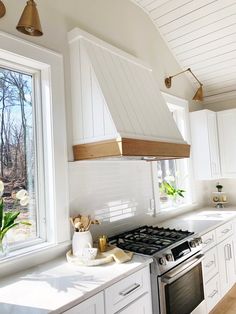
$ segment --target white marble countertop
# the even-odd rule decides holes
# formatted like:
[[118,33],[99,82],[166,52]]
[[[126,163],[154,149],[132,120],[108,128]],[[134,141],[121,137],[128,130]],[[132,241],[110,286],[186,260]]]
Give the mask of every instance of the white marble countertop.
[[187,230],[195,233],[199,235],[203,235],[209,231],[214,229],[223,224],[229,220],[236,217],[236,207],[229,207],[221,209],[206,207],[195,211],[189,212],[186,214],[181,215],[169,220],[167,220],[157,225],[160,226],[172,228]]
[[152,259],[134,255],[133,259],[129,262],[120,264],[112,263],[100,266],[90,267],[80,267],[67,263],[65,257],[38,266],[19,273],[5,279],[2,279],[0,285],[0,314],[33,314],[60,313],[72,307],[130,274],[142,268],[152,262]]

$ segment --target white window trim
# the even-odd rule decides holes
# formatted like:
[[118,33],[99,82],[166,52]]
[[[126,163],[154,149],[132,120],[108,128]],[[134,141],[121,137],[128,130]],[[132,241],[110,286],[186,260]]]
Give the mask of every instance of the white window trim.
[[[173,212],[173,210],[181,211],[190,208],[195,208],[196,204],[196,196],[194,190],[193,173],[193,169],[192,165],[191,158],[189,158],[189,166],[188,164],[189,170],[189,183],[191,191],[191,202],[174,207],[165,208],[163,211],[161,208],[160,201],[159,188],[157,180],[153,179],[158,177],[157,168],[157,162],[152,162],[151,169],[153,181],[153,192],[155,203],[155,211],[154,216],[158,215],[164,215],[164,216],[169,212]],[[189,104],[187,100],[178,97],[162,92],[162,94],[167,104],[171,104],[171,105],[183,108],[184,112],[184,117],[186,133],[186,137],[185,140],[190,144],[191,144],[190,135],[190,129],[189,108]]]
[[[0,32],[0,56],[1,62],[5,60],[41,71],[41,101],[43,108],[43,113],[42,118],[47,131],[44,144],[45,152],[47,156],[46,171],[47,176],[46,195],[46,201],[50,209],[46,208],[47,234],[47,243],[41,244],[41,249],[36,245],[35,251],[40,252],[42,248],[49,247],[52,253],[52,247],[63,247],[68,245],[70,239],[69,214],[68,177],[66,134],[64,83],[63,60],[62,55],[13,36],[6,33]],[[5,259],[0,261],[0,268],[7,267],[8,260],[17,260],[15,253]],[[14,270],[25,268],[30,266],[23,260],[21,265],[16,261],[17,268]],[[32,254],[24,250],[19,250],[19,257]],[[43,262],[39,257],[38,262]],[[32,253],[34,248],[32,246]]]

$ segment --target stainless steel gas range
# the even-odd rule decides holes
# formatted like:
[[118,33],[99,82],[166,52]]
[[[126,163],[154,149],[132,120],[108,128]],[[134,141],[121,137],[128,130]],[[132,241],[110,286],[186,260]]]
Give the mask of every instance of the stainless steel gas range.
[[189,314],[204,300],[204,296],[202,274],[202,263],[203,255],[201,251],[201,238],[194,236],[194,234],[188,231],[178,230],[173,229],[148,226],[142,226],[142,227],[120,234],[111,238],[109,242],[125,250],[132,251],[136,253],[153,257],[153,262],[151,265],[151,282],[152,288],[153,314]]

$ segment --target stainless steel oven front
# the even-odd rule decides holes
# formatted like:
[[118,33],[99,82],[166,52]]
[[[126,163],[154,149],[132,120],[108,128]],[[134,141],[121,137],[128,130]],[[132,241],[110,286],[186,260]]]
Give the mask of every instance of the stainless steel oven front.
[[160,302],[160,310],[161,314],[190,314],[204,299],[204,294],[202,274],[202,264],[203,256],[201,253],[190,258],[173,269],[158,278],[158,282]]

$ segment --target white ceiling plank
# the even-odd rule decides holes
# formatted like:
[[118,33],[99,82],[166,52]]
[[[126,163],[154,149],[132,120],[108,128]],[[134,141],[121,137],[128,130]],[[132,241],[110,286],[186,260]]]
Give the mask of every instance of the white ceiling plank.
[[235,24],[236,26],[236,16],[230,16],[230,17],[219,22],[217,25],[213,24],[210,25],[205,28],[202,28],[197,31],[192,32],[175,39],[168,41],[173,48],[181,47],[196,40],[198,40],[198,42],[204,41],[204,37],[208,37],[205,41],[206,43],[209,39],[214,40],[216,40],[225,36],[230,33],[235,33],[236,29]]
[[[193,63],[192,61],[191,66],[192,68],[194,64],[197,66],[202,67],[200,68],[207,66],[213,66],[218,63],[224,62],[224,58],[228,60],[233,59],[235,58],[236,54],[236,52],[235,51],[231,51],[227,53],[228,54],[218,56],[214,58],[212,58],[205,60],[200,61]],[[190,63],[188,62],[182,62],[182,67],[188,67]]]
[[193,4],[194,0],[178,0],[174,1],[170,1],[164,4],[160,7],[155,8],[157,9],[152,10],[151,15],[153,19],[160,19],[160,18],[165,16],[173,11],[182,9],[182,7],[188,4]]
[[[225,69],[231,67],[235,67],[236,65],[236,58],[224,62],[218,63],[213,66],[209,67],[204,67],[200,69],[197,69],[198,76],[199,75],[205,74],[207,75],[211,75],[213,73],[217,72],[221,70],[225,71]],[[195,69],[194,67],[190,68],[194,71],[195,71]]]
[[193,57],[182,59],[177,58],[179,60],[181,64],[189,65],[202,62],[203,61],[209,60],[213,59],[217,57],[221,57],[222,55],[222,58],[232,52],[236,55],[236,42],[230,45],[230,49],[229,51],[228,46],[224,46],[215,50],[212,50],[203,54],[198,55]]
[[206,16],[202,16],[196,20],[190,22],[186,25],[182,25],[166,33],[162,30],[162,35],[169,41],[179,38],[186,35],[186,34],[191,33],[207,26],[213,24],[217,25],[219,22],[231,16],[235,16],[236,14],[236,2],[233,4],[229,4],[231,5],[224,8],[221,8],[218,10]]
[[205,88],[204,92],[205,91],[208,94],[215,94],[217,92],[221,93],[222,92],[227,92],[232,90],[236,88],[236,81],[234,81],[232,85],[229,85],[229,82],[224,88],[221,84],[217,84],[213,85],[215,86],[214,88],[210,87],[211,88]]
[[181,46],[177,48],[173,49],[174,52],[176,56],[178,56],[181,58],[189,57],[204,53],[217,48],[228,45],[236,41],[236,30],[235,28],[235,33],[226,35],[222,38],[218,38],[215,40],[202,45],[197,45],[193,50],[192,47]]
[[154,0],[153,2],[145,6],[146,10],[150,12],[150,13],[157,8],[159,9],[164,5],[167,3],[169,3],[173,1],[171,0],[158,0],[160,1]]
[[[178,19],[174,19],[170,22],[164,25],[161,24],[158,20],[154,21],[160,30],[162,34],[172,31],[179,28],[180,27],[186,26],[196,21],[200,21],[204,17],[208,16],[209,20],[211,19],[211,15],[215,12],[231,5],[235,5],[235,0],[226,0],[222,1],[218,1],[210,3],[200,9],[191,12],[191,14],[188,14]],[[206,3],[210,1],[205,2]],[[201,21],[200,23],[201,26]]]
[[152,17],[154,21],[157,21],[159,26],[163,27],[168,24],[177,21],[177,20],[186,19],[190,22],[193,15],[194,17],[194,13],[198,15],[198,11],[200,12],[204,10],[210,10],[211,5],[215,5],[213,4],[219,0],[197,0],[199,1],[194,1],[186,4],[179,9],[178,8],[175,10],[171,11],[163,16],[159,18],[158,17],[151,14],[151,18]]

